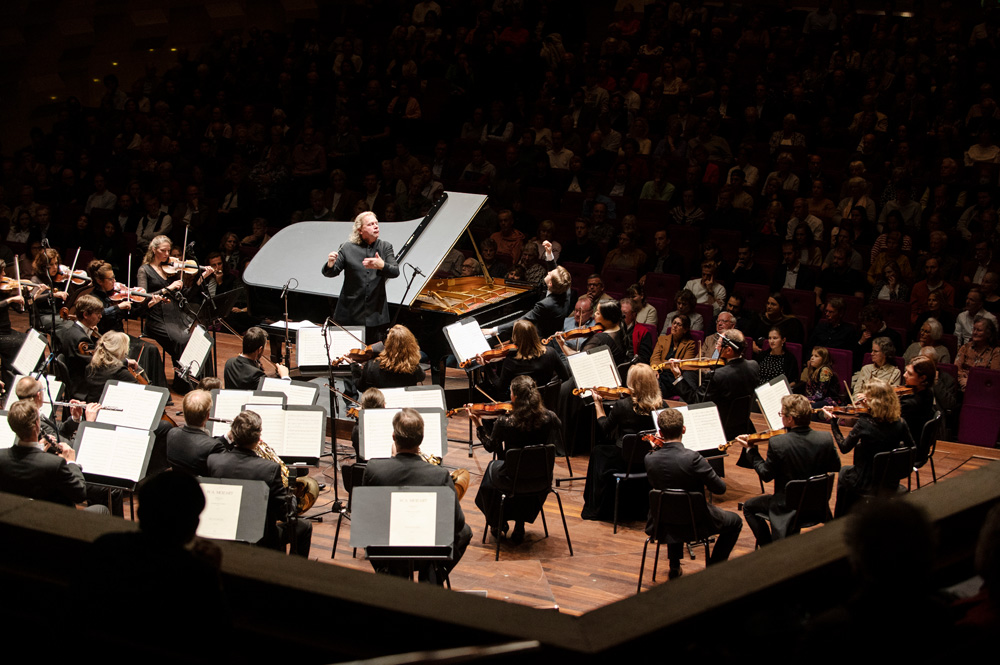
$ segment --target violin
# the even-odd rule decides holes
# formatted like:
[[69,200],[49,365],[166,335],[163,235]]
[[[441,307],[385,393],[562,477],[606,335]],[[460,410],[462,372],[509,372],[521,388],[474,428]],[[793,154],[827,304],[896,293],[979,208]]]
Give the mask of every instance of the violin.
[[[567,340],[575,339],[592,335],[603,331],[605,329],[600,325],[595,325],[593,326],[574,329],[561,333],[562,339]],[[542,340],[543,345],[547,345],[556,338],[560,334],[557,334],[549,337]]]
[[[480,354],[484,363],[487,363],[503,359],[511,353],[517,351],[517,346],[512,342],[504,342],[499,346],[488,350]],[[459,363],[460,368],[466,368],[476,362],[477,358],[471,358]]]
[[167,263],[161,266],[164,273],[170,275],[183,274],[194,275],[210,267],[208,266],[199,266],[194,259],[182,260],[172,256]]
[[331,364],[335,366],[340,364],[346,360],[360,363],[371,359],[378,354],[373,350],[372,345],[367,345],[363,348],[358,348],[352,349],[340,357],[333,360]]
[[[721,358],[696,358],[679,361],[680,371],[714,369],[722,366],[726,364],[726,359]],[[658,372],[669,368],[669,363],[659,363],[661,364],[652,365],[652,369]]]
[[[748,444],[755,445],[769,441],[770,438],[784,434],[788,431],[784,427],[778,429],[761,431],[752,433],[745,435]],[[718,446],[719,451],[726,451],[732,445],[739,442],[734,439]]]
[[54,278],[55,283],[65,284],[68,283],[77,286],[90,283],[91,279],[85,270],[72,270],[67,266],[59,264],[57,273]]
[[590,393],[595,394],[603,400],[616,400],[631,395],[630,389],[626,387],[593,387],[589,388],[577,388],[573,389],[573,395],[586,396],[585,393]]
[[[855,417],[861,414],[867,414],[869,411],[869,407],[865,405],[847,405],[843,406],[837,406],[833,408],[833,416]],[[813,410],[814,413],[819,413],[823,411],[823,408]]]
[[107,297],[114,302],[121,302],[127,300],[134,302],[141,302],[151,296],[142,287],[130,288],[124,284],[116,282],[114,291]]
[[35,288],[41,286],[46,288],[48,286],[36,284],[30,280],[18,279],[11,277],[3,276],[0,280],[0,291],[8,291],[18,289],[19,285],[22,288]]
[[464,415],[467,408],[472,415],[481,416],[498,416],[511,413],[513,409],[511,402],[498,402],[496,403],[479,403],[469,404],[459,408],[450,410],[446,413],[446,417],[450,418],[457,415]]

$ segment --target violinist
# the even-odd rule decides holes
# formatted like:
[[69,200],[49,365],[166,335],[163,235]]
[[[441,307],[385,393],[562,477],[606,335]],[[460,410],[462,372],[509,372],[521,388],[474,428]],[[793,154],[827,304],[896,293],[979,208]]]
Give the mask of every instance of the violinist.
[[900,402],[893,387],[879,379],[871,379],[867,384],[865,394],[868,409],[867,413],[860,414],[855,425],[845,438],[841,431],[833,406],[824,407],[822,413],[824,418],[831,421],[833,434],[838,447],[843,454],[854,451],[853,466],[846,466],[842,469],[838,479],[835,517],[846,515],[862,496],[875,488],[874,467],[874,456],[880,452],[887,452],[900,447],[913,447],[913,439],[906,423],[902,420]]
[[[514,479],[508,474],[504,463],[506,451],[527,446],[552,444],[561,449],[562,424],[556,414],[546,409],[533,379],[523,375],[514,378],[511,384],[510,395],[513,412],[486,423],[478,416],[467,410],[477,429],[477,435],[487,452],[497,453],[497,460],[490,462],[484,474],[475,502],[486,517],[488,525],[496,525],[499,518],[500,493],[512,489]],[[511,535],[511,541],[515,544],[522,542],[524,537],[524,519],[526,515],[515,513],[515,527]],[[500,528],[505,534],[508,528],[505,522]],[[494,537],[498,537],[495,526],[491,526]],[[529,511],[533,520],[535,512]],[[507,514],[514,512],[508,509]]]
[[621,308],[616,300],[607,300],[599,303],[594,314],[595,323],[601,327],[602,331],[591,335],[582,345],[579,351],[571,349],[566,345],[563,332],[555,333],[556,340],[565,355],[569,356],[579,352],[584,352],[592,348],[603,345],[609,347],[616,365],[620,365],[626,361],[624,338],[620,325],[622,318]]
[[54,249],[43,249],[36,256],[33,262],[34,274],[30,280],[38,286],[29,294],[29,299],[33,300],[31,314],[32,327],[37,330],[48,333],[53,334],[53,321],[58,319],[58,312],[68,298],[68,282],[57,283],[56,279],[60,272],[60,254]]
[[930,449],[922,447],[921,435],[926,422],[933,418],[933,410],[935,401],[933,388],[936,380],[937,370],[935,362],[926,356],[918,355],[905,367],[903,375],[904,386],[911,389],[911,394],[900,396],[901,417],[906,422],[912,436],[918,447],[916,464],[920,466],[925,462]]
[[744,516],[760,547],[769,544],[774,540],[795,534],[790,529],[796,507],[786,504],[785,487],[789,481],[807,479],[815,475],[840,470],[841,462],[831,437],[824,432],[810,430],[812,407],[807,398],[801,395],[787,395],[781,398],[780,416],[786,433],[768,439],[767,459],[762,458],[757,446],[744,435],[737,437],[737,442],[747,449],[747,456],[763,482],[774,480],[774,494],[757,496],[747,500],[744,505]]
[[[267,338],[267,333],[259,327],[251,327],[243,336],[241,353],[227,360],[224,369],[225,389],[250,390],[257,390],[260,380],[266,376],[259,361],[264,353]],[[277,363],[276,367],[280,378],[288,378],[288,369],[283,365]]]
[[[184,288],[183,280],[177,275],[168,274],[164,269],[170,258],[172,242],[166,235],[159,235],[152,239],[137,274],[138,286],[151,294],[166,296],[166,300],[148,309],[146,324],[146,334],[157,342],[171,357],[176,366],[189,338],[189,329],[193,319],[179,306],[177,301],[190,295],[191,291]],[[212,271],[210,267],[206,267],[191,288],[199,288],[202,280],[210,276]]]
[[[59,328],[56,335],[60,352],[64,356],[70,377],[82,377],[91,360],[94,346],[99,338],[98,325],[102,318],[103,304],[99,299],[91,295],[83,295],[76,300],[76,321]],[[82,399],[86,392],[86,386],[82,384],[71,386],[73,398]]]
[[[117,282],[113,266],[105,261],[95,260],[88,264],[87,270],[94,285],[92,295],[102,301],[103,305],[102,317],[97,325],[98,331],[103,334],[112,330],[124,333],[125,329],[124,323],[132,313],[143,311],[147,307],[155,307],[163,300],[162,296],[152,295],[133,302],[131,297],[123,297],[123,285]],[[167,387],[163,363],[157,346],[130,334],[130,357],[136,358],[143,373],[152,385]]]
[[[594,326],[593,310],[594,312],[593,302],[588,295],[584,294],[577,301],[574,309],[571,315],[566,317],[563,324],[563,331],[566,332],[576,329],[587,328]],[[581,348],[584,338],[576,338],[578,339],[565,340],[567,345],[575,350]]]
[[415,337],[409,329],[401,325],[397,325],[389,329],[382,349],[378,356],[368,361],[362,366],[352,365],[352,374],[359,390],[364,391],[371,387],[383,388],[411,387],[421,383],[426,379],[426,373],[420,366],[420,350]]
[[559,357],[558,352],[552,347],[543,346],[534,323],[525,319],[515,322],[512,333],[512,342],[517,350],[507,354],[502,363],[497,386],[499,394],[505,396],[509,393],[511,382],[517,376],[530,375],[537,385],[544,385],[556,377],[564,381],[569,378],[568,370]]
[[[13,330],[10,319],[10,306],[23,308],[25,301],[23,294],[18,288],[0,290],[0,358],[3,362],[3,379],[5,383],[13,379],[13,375],[8,368],[16,356],[27,335],[21,332]],[[6,263],[0,259],[0,276],[5,276]]]
[[[665,406],[658,383],[658,374],[647,364],[636,364],[630,367],[626,382],[630,394],[612,403],[610,413],[606,414],[602,398],[597,392],[593,394],[598,426],[598,443],[591,453],[581,518],[591,520],[609,520],[613,519],[615,499],[613,473],[625,472],[627,461],[622,456],[622,440],[624,436],[653,428],[652,412]],[[622,507],[619,513],[625,521],[632,515],[638,519],[644,516],[648,509],[648,487],[639,484],[630,486],[639,490],[621,498]],[[634,460],[635,470],[642,472],[642,458]]]
[[651,365],[659,365],[672,359],[685,360],[697,357],[698,349],[697,343],[690,334],[690,318],[685,314],[675,314],[667,331],[658,338],[653,350],[650,362]]

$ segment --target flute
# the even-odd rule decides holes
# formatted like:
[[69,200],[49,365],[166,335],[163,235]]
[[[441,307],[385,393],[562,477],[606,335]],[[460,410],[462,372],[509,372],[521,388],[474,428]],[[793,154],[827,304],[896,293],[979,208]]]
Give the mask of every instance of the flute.
[[231,419],[220,418],[214,417],[208,417],[208,422],[216,422],[221,423],[230,424],[234,421]]
[[[65,407],[76,407],[85,408],[87,404],[83,403],[73,404],[73,403],[61,401],[56,401],[48,403],[52,406]],[[101,406],[99,410],[105,410],[119,412],[123,411],[123,408],[119,407],[109,406]]]

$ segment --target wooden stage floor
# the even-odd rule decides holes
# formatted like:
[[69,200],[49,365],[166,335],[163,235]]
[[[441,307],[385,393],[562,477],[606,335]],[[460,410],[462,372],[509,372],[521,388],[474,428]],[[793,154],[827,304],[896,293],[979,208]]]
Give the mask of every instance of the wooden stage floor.
[[[550,537],[544,537],[541,520],[527,526],[525,542],[516,547],[505,541],[501,546],[499,563],[494,561],[495,543],[491,536],[482,544],[485,519],[473,502],[483,473],[493,456],[477,447],[470,459],[467,445],[455,442],[469,439],[466,418],[453,418],[449,424],[450,447],[443,464],[448,468],[468,467],[472,482],[461,504],[473,532],[473,541],[451,576],[452,588],[458,592],[481,593],[489,597],[540,608],[554,608],[577,615],[634,594],[644,540],[644,522],[623,523],[613,535],[611,523],[580,520],[585,481],[581,480],[565,483],[557,490],[562,499],[575,554],[571,558],[565,540],[556,499],[551,495],[544,506]],[[371,572],[370,563],[353,557],[349,544],[350,522],[344,519],[335,559],[331,555],[337,520],[336,515],[327,514],[314,524],[310,559]],[[1000,451],[941,441],[934,458],[939,482],[961,482],[964,473],[1000,458]],[[725,510],[737,511],[737,504],[761,493],[756,473],[735,466],[737,455],[731,454],[725,460],[727,492],[714,502]],[[333,460],[328,454],[310,474],[326,486],[307,516],[329,511],[335,497]],[[240,352],[240,339],[225,333],[218,336],[220,374],[225,360]],[[745,524],[732,556],[741,556],[754,550],[754,538]],[[696,560],[685,559],[682,565],[685,575],[704,569],[703,549],[695,550]],[[585,477],[589,457],[583,453],[572,458],[573,474]],[[348,439],[337,440],[338,457],[354,452]],[[657,584],[666,583],[666,552],[662,550]],[[564,458],[556,458],[555,478],[569,476]],[[336,493],[346,506],[347,495],[343,487],[342,474],[338,474]],[[932,482],[929,465],[920,472],[923,485]],[[465,386],[463,372],[450,380],[455,388]],[[648,560],[644,588],[651,587],[651,564]],[[180,410],[181,397],[175,394],[171,414]],[[851,455],[842,455],[843,463],[849,464]]]

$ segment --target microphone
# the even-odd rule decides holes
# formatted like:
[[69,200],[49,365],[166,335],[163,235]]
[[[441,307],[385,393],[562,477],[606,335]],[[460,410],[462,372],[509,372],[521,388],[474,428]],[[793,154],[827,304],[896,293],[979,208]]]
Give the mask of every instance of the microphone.
[[404,264],[408,266],[415,272],[413,273],[418,274],[422,276],[426,276],[420,269],[420,268],[413,265],[409,263]]
[[42,247],[47,249],[51,248],[49,241],[47,237],[43,237],[41,241],[41,243]]
[[280,299],[284,299],[286,296],[288,292],[290,283],[292,280],[291,277],[284,285],[282,289],[281,293],[279,297]]

